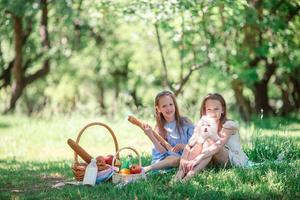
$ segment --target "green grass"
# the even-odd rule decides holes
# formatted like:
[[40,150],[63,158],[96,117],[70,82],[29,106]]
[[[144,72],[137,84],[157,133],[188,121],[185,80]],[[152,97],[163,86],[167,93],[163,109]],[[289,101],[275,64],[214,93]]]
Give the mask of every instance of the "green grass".
[[[139,199],[264,199],[300,199],[300,194],[299,190],[300,180],[299,174],[300,162],[300,120],[296,118],[277,118],[257,120],[250,124],[241,124],[240,133],[244,148],[251,161],[264,162],[266,164],[250,169],[228,168],[208,168],[186,184],[177,183],[172,185],[170,181],[175,172],[164,174],[149,175],[146,180],[135,183],[119,188],[109,182],[92,188],[81,186],[66,186],[61,189],[55,189],[51,186],[62,181],[71,181],[73,177],[70,167],[73,161],[73,153],[66,143],[67,138],[76,139],[79,130],[89,122],[96,121],[104,122],[112,128],[117,136],[120,147],[132,146],[142,153],[143,166],[150,163],[151,144],[141,130],[128,123],[125,118],[117,120],[108,120],[104,118],[86,118],[78,116],[55,117],[50,119],[40,118],[30,118],[22,116],[0,116],[0,199]],[[108,132],[103,127],[96,127],[87,130],[82,136],[80,143],[94,156],[114,153],[114,144]],[[283,150],[286,154],[283,162],[279,164],[272,163]]]

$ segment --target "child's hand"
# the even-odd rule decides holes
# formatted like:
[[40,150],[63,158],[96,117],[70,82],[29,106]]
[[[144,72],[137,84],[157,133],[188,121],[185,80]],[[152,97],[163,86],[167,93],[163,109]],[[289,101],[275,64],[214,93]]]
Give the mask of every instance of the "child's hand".
[[187,172],[191,171],[191,169],[192,171],[195,166],[197,162],[194,160],[189,160],[191,161],[187,161],[185,165],[185,168]]
[[146,135],[150,136],[152,133],[152,127],[151,126],[147,124],[143,124],[143,129]]
[[186,170],[186,165],[188,161],[189,160],[181,159],[180,162],[181,169],[182,169],[184,173],[185,173],[189,172]]
[[183,161],[181,164],[180,162],[181,166],[181,167],[184,172],[184,173],[188,173],[189,171],[193,170],[197,163],[195,160],[187,160]]
[[186,145],[184,144],[176,144],[171,150],[174,152],[178,152],[182,150],[183,150]]

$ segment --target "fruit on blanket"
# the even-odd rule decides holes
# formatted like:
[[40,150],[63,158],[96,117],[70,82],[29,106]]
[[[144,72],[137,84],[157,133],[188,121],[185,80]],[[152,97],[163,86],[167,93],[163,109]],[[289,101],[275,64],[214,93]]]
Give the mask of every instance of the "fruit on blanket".
[[102,156],[97,156],[96,158],[97,164],[106,164],[106,161],[104,157]]
[[110,154],[108,155],[107,155],[104,157],[106,164],[112,165],[113,158],[114,156]]
[[120,170],[119,173],[119,174],[123,174],[126,175],[130,174],[130,169],[124,168]]
[[134,165],[131,165],[130,169],[130,173],[133,174],[138,174],[142,172],[142,170],[141,166],[137,164],[132,164]]

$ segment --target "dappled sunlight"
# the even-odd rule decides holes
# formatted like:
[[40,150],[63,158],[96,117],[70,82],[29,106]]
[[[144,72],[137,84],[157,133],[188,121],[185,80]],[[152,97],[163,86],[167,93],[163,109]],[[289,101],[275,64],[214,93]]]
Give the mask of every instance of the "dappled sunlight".
[[[146,1],[132,0],[55,1],[51,0],[29,1],[11,1],[5,0],[0,2],[1,15],[0,22],[0,113],[0,154],[0,199],[185,199],[295,199],[299,198],[300,138],[300,63],[299,38],[300,22],[300,0],[280,1],[244,1],[150,0]],[[220,128],[222,120],[231,119],[239,123],[239,133],[233,137],[240,136],[240,143],[249,160],[249,168],[222,167],[208,166],[187,182],[170,184],[176,170],[158,174],[154,171],[147,172],[147,179],[133,184],[115,185],[111,182],[92,187],[68,185],[75,180],[71,167],[78,161],[73,149],[86,153],[79,153],[78,162],[85,164],[93,157],[104,163],[102,155],[111,158],[122,147],[131,147],[140,153],[143,166],[150,165],[152,160],[152,140],[160,152],[164,149],[150,132],[146,135],[140,128],[128,122],[127,117],[132,114],[163,135],[163,124],[157,117],[159,113],[172,120],[173,111],[155,100],[155,96],[164,89],[174,94],[177,103],[175,119],[185,116],[196,123],[203,112],[199,110],[203,99],[208,93],[220,93],[226,102],[217,110]],[[235,148],[231,148],[232,140],[227,140],[229,160],[234,160]],[[105,123],[113,133],[99,124],[88,128],[80,135],[82,128],[93,122]],[[120,155],[121,162],[132,153],[134,163],[138,159],[133,152],[124,150]],[[171,134],[167,136],[169,143],[178,139]],[[57,189],[50,186],[58,182],[64,187]],[[173,149],[182,148],[188,142],[184,137],[184,142]],[[204,102],[204,111],[208,114],[212,112]],[[224,152],[220,152],[220,156],[228,155]],[[86,168],[80,166],[81,173]],[[169,107],[174,107],[174,101]],[[172,162],[172,166],[179,163]]]
[[41,179],[47,181],[61,181],[65,179],[66,178],[65,175],[64,175],[60,173],[56,172],[56,173],[45,174],[41,175]]

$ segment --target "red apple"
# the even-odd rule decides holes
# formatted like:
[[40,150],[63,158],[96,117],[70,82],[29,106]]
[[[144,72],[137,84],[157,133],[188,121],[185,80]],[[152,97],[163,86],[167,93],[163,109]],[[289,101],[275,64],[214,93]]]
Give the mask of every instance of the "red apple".
[[106,161],[104,157],[102,156],[97,156],[96,159],[97,163],[104,164],[106,164]]
[[133,174],[139,174],[143,171],[142,170],[141,166],[137,164],[132,164],[134,165],[131,165],[130,169],[130,173]]
[[106,164],[112,165],[113,158],[114,156],[110,154],[108,155],[107,155],[104,157]]

